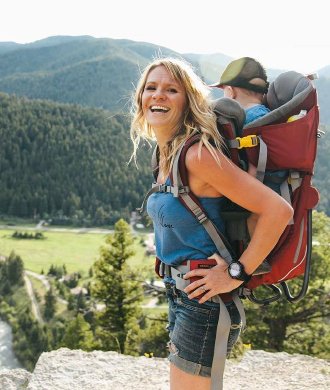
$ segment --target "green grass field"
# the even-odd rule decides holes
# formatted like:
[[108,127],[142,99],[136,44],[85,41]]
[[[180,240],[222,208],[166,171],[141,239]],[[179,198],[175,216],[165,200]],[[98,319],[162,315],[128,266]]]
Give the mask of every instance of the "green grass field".
[[[34,272],[41,273],[42,268],[46,274],[51,265],[66,265],[68,273],[75,272],[80,272],[83,277],[87,277],[88,271],[91,266],[99,256],[99,250],[101,246],[105,244],[105,240],[106,234],[86,233],[81,233],[66,231],[61,232],[53,231],[47,231],[43,232],[45,239],[41,240],[27,239],[15,239],[10,236],[14,233],[14,229],[2,229],[0,232],[0,255],[8,256],[12,250],[21,257],[24,262],[25,268]],[[152,271],[154,258],[145,256],[145,250],[140,242],[141,236],[137,236],[135,240],[134,249],[136,253],[129,261],[130,265],[140,267],[144,266]]]

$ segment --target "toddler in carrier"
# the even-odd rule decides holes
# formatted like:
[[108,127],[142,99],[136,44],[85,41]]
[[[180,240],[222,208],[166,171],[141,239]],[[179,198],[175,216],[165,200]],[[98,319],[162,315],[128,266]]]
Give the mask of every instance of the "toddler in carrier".
[[[219,83],[211,85],[213,87],[217,87],[223,89],[224,93],[224,97],[236,100],[245,111],[245,117],[244,126],[265,115],[270,112],[270,109],[263,104],[264,95],[268,90],[269,83],[267,80],[267,75],[263,66],[256,60],[250,57],[243,57],[230,62],[221,75]],[[252,216],[247,219],[249,234],[252,237],[256,224],[256,216]],[[248,173],[255,177],[257,173],[256,167],[251,162],[248,166]]]
[[[261,63],[250,57],[242,57],[229,63],[222,74],[219,82],[211,85],[211,87],[215,87],[223,89],[224,97],[233,99],[237,101],[245,111],[245,120],[243,126],[244,126],[269,113],[270,109],[263,104],[264,96],[268,91],[269,83],[267,79],[267,75],[265,70]],[[256,177],[256,167],[250,163],[247,172]]]
[[[220,126],[219,117],[228,111],[228,98],[234,99],[240,106],[232,104],[230,108],[231,119],[241,118],[240,122],[234,119],[236,131],[232,136],[227,134],[229,148],[232,159],[234,154],[243,156],[243,160],[248,161],[247,171],[283,197],[290,203],[294,192],[301,179],[302,175],[310,174],[313,161],[310,157],[307,162],[303,155],[312,156],[315,142],[308,142],[309,147],[303,144],[305,140],[315,127],[314,112],[309,114],[307,118],[295,125],[290,122],[303,118],[316,106],[315,91],[308,77],[294,71],[286,72],[278,76],[271,84],[268,91],[267,75],[260,63],[250,57],[244,57],[230,63],[221,76],[220,81],[212,86],[224,89],[225,98],[219,99],[215,102],[215,108]],[[248,147],[234,146],[236,137],[250,136],[255,135],[255,144]],[[253,234],[256,221],[249,217],[247,221],[249,236]],[[297,174],[297,169],[304,172]],[[297,144],[298,138],[302,145]],[[255,90],[250,92],[248,88]],[[253,111],[257,114],[252,115]]]

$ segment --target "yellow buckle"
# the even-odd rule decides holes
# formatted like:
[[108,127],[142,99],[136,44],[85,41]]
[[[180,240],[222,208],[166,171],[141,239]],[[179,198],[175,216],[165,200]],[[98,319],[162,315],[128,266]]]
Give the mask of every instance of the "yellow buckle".
[[236,139],[238,142],[238,147],[236,148],[240,149],[244,148],[253,147],[258,145],[258,137],[255,135],[249,135],[241,138],[240,137],[236,137]]

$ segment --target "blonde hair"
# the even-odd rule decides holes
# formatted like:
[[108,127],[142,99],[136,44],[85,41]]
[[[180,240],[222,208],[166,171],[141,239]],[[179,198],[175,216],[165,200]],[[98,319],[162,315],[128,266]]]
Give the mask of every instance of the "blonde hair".
[[142,95],[150,72],[157,67],[162,66],[166,69],[173,79],[183,86],[186,94],[187,104],[182,123],[177,132],[167,144],[160,152],[163,157],[160,168],[167,176],[172,166],[175,155],[184,142],[195,133],[200,133],[199,154],[200,157],[202,145],[206,146],[214,158],[219,162],[219,159],[211,143],[220,151],[223,145],[223,140],[216,127],[216,118],[211,107],[209,96],[209,90],[205,83],[200,79],[192,69],[191,65],[182,60],[168,57],[156,59],[146,67],[141,76],[136,89],[134,98],[133,117],[131,124],[131,137],[134,147],[132,158],[136,159],[137,150],[141,139],[154,140],[155,136],[152,128],[147,122],[144,116],[142,108]]

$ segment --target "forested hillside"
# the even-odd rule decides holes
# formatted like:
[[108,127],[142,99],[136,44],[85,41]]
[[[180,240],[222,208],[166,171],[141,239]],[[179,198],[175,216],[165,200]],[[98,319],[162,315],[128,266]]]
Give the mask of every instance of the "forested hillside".
[[147,43],[140,43],[127,40],[99,39],[88,37],[53,37],[28,45],[18,45],[16,50],[9,50],[1,54],[1,49],[5,50],[7,46],[0,47],[0,90],[9,94],[13,93],[31,98],[48,99],[68,103],[77,103],[82,105],[108,109],[114,112],[127,112],[127,106],[133,87],[139,76],[139,72],[153,56],[160,53],[171,55],[178,54],[170,50]]
[[[129,123],[127,116],[130,106],[130,98],[142,67],[158,54],[182,56],[192,63],[207,83],[216,81],[231,57],[221,54],[204,55],[196,54],[180,54],[166,48],[143,42],[136,42],[128,40],[98,39],[86,36],[76,37],[55,36],[24,45],[9,42],[0,44],[0,91],[36,99],[47,99],[48,101],[34,101],[1,95],[0,103],[1,107],[0,129],[2,144],[0,152],[1,172],[0,213],[27,217],[64,216],[77,219],[97,222],[104,221],[114,221],[120,216],[125,216],[140,202],[142,195],[149,184],[149,155],[143,153],[140,160],[140,170],[136,171],[133,164],[129,169],[126,165],[131,149],[128,133]],[[330,142],[328,133],[320,139],[318,158],[314,183],[321,191],[320,209],[330,214],[328,191],[330,180],[330,163],[327,157]],[[320,71],[321,77],[315,81],[319,99],[321,124],[330,124],[330,80],[327,67]],[[267,73],[272,80],[281,71],[270,68]],[[55,103],[59,102],[80,104],[77,106]],[[91,107],[108,109],[108,111],[97,110]]]
[[323,124],[330,125],[330,78],[322,77],[318,78],[320,79],[315,80],[315,86],[317,90],[320,109],[320,122]]
[[129,137],[129,122],[124,116],[112,115],[108,111],[42,101],[31,101],[25,98],[10,97],[0,93],[0,132],[1,142],[0,165],[0,213],[24,217],[50,217],[61,219],[68,217],[74,221],[98,224],[111,223],[123,216],[128,217],[130,212],[140,204],[142,195],[150,184],[150,172],[149,167],[150,153],[141,153],[139,171],[134,164],[127,165],[132,149]]
[[326,132],[318,140],[318,150],[316,162],[315,173],[313,184],[317,187],[321,194],[320,202],[317,208],[320,211],[324,211],[330,217],[330,195],[329,191],[330,187],[330,164],[329,160],[330,140],[330,126],[321,128]]

